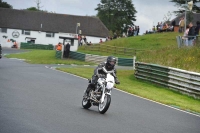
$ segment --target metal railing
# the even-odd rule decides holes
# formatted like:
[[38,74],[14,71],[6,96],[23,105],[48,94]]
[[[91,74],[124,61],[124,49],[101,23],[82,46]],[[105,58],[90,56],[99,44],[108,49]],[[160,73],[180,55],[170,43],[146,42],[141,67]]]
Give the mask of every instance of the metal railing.
[[[197,36],[176,36],[177,44],[178,44],[178,48],[184,47],[189,45],[186,45],[187,42],[184,41],[189,37],[195,37],[196,38],[193,45],[191,46],[194,46],[195,45],[200,47],[200,39],[199,38],[200,36],[199,35]],[[184,38],[185,38],[185,39],[184,40]]]
[[136,78],[152,82],[158,84],[162,85],[169,88],[194,97],[200,99],[200,73],[191,72],[184,70],[168,67],[161,66],[159,65],[136,62],[135,76]]

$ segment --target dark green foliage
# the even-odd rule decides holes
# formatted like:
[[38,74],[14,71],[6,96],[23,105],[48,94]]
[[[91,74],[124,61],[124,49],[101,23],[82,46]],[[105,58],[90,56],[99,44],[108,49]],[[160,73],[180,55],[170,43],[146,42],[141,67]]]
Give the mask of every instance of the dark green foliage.
[[135,15],[137,12],[134,7],[134,5],[131,0],[101,0],[100,4],[98,4],[98,6],[95,10],[99,11],[97,15],[100,19],[110,31],[114,32],[118,31],[119,32],[126,31],[128,27],[128,26],[132,26],[134,25],[134,21],[136,21],[135,17],[136,17]]
[[0,7],[5,8],[12,8],[10,9],[14,8],[9,4],[6,2],[2,2],[4,1],[0,0]]
[[31,8],[27,8],[26,10],[35,11],[40,11],[35,7],[29,7]]
[[[170,2],[174,2],[175,3],[175,7],[176,6],[181,9],[178,9],[178,11],[174,11],[174,13],[178,15],[179,14],[185,12],[186,5],[185,7],[186,0],[170,0]],[[194,0],[193,1],[194,5],[193,3],[193,9],[192,10],[198,13],[200,13],[200,7],[197,6],[197,5],[200,1]],[[192,0],[187,0],[187,3],[190,1]]]

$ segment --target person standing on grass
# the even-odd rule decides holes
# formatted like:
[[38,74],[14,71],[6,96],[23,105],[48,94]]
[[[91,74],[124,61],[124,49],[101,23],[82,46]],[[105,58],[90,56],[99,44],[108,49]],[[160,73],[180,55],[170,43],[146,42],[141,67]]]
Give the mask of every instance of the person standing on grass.
[[198,41],[198,37],[200,28],[200,21],[197,21],[196,24],[197,25],[195,29],[196,39],[196,41]]
[[70,45],[71,44],[67,43],[66,48],[66,58],[69,58],[70,49]]
[[179,33],[182,33],[184,30],[183,31],[185,23],[184,21],[184,18],[180,18],[179,25]]
[[56,46],[56,50],[59,51],[63,50],[62,49],[62,44],[59,42]]
[[137,36],[138,36],[140,31],[140,27],[138,25],[137,27]]
[[185,46],[188,46],[188,36],[189,28],[189,24],[188,26],[187,24],[186,29],[184,33],[184,36],[182,38],[184,42]]
[[194,27],[192,22],[190,22],[189,25],[188,40],[188,46],[193,46],[193,43],[196,35],[195,34],[195,27]]

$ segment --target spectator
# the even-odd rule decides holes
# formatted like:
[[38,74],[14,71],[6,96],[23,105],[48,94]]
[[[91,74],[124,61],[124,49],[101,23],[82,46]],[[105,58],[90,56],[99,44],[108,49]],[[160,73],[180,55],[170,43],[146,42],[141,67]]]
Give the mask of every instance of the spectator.
[[134,35],[135,37],[137,34],[137,26],[135,26]]
[[80,46],[84,45],[84,41],[82,37],[80,41]]
[[184,18],[184,17],[180,19],[179,26],[179,31],[181,34],[184,30],[185,23]]
[[140,29],[138,25],[137,28],[137,36],[138,36]]
[[86,36],[83,37],[84,43],[88,42],[87,41]]
[[174,26],[173,25],[169,25],[168,30],[169,31],[174,31]]
[[14,41],[12,48],[18,48],[16,41]]
[[69,58],[70,48],[70,44],[68,42],[65,49],[66,49],[66,58]]
[[198,39],[198,38],[200,27],[200,21],[197,21],[196,24],[197,25],[195,29],[196,39],[197,41]]
[[157,25],[156,28],[157,26],[157,30],[159,33],[160,29],[160,25],[159,21]]
[[117,35],[118,34],[114,33],[113,39],[117,39]]
[[128,32],[128,37],[132,36],[132,29],[133,28],[129,27]]
[[175,21],[174,19],[171,24],[171,26],[173,26],[172,32],[173,30],[174,32]]
[[59,51],[63,50],[62,49],[62,44],[59,42],[56,46],[56,50]]
[[78,35],[78,38],[79,46],[83,45],[81,43],[82,38],[81,35]]
[[152,30],[155,34],[156,31],[155,26],[153,26]]
[[184,36],[182,38],[184,42],[185,45],[188,46],[188,36],[189,28],[189,24],[188,26],[187,24],[186,29],[184,33]]
[[101,38],[99,43],[103,43],[103,42]]
[[163,23],[161,21],[160,25],[159,32],[162,32],[163,28]]
[[196,36],[195,33],[195,27],[194,27],[192,22],[190,22],[189,25],[188,39],[188,46],[192,46],[194,42],[195,36]]

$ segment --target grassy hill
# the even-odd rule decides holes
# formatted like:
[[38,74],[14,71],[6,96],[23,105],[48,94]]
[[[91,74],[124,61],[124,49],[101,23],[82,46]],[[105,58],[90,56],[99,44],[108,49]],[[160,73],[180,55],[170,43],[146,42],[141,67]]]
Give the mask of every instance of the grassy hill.
[[[191,47],[186,47],[178,48],[177,42],[176,40],[176,36],[180,34],[177,33],[169,32],[165,33],[161,33],[151,34],[140,36],[124,38],[120,38],[115,40],[109,41],[104,43],[105,45],[110,46],[123,47],[136,49],[136,53],[137,61],[162,65],[172,67],[183,69],[191,71],[200,72],[200,46],[199,42],[197,42],[197,46]],[[109,53],[103,52],[97,52],[93,51],[85,50],[84,46],[81,46],[78,51],[80,52],[93,54],[102,55],[109,55]],[[132,56],[123,56],[119,54],[112,54],[118,57],[121,57],[132,58]]]

